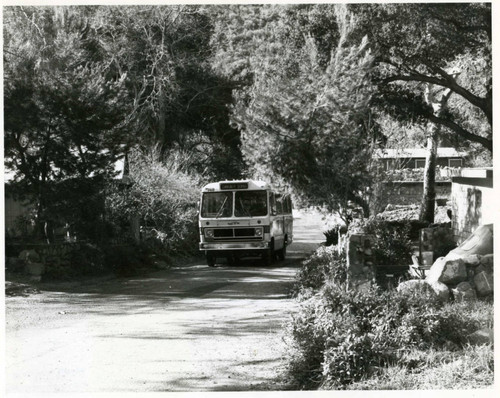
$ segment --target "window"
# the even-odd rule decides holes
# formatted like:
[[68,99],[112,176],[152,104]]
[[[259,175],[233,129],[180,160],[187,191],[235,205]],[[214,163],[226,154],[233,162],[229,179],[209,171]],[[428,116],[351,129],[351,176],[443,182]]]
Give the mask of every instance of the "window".
[[275,194],[271,192],[270,191],[269,197],[270,201],[271,213],[272,215],[276,215],[276,201]]
[[293,206],[292,201],[290,196],[287,196],[287,213],[292,214],[293,210]]
[[425,166],[425,159],[415,159],[415,167],[418,168],[424,168]]
[[449,159],[448,162],[449,167],[462,167],[462,159]]
[[231,217],[232,213],[233,202],[232,200],[233,196],[233,192],[214,192],[212,193],[204,193],[202,198],[201,217]]
[[267,215],[267,191],[237,191],[235,194],[235,217],[246,217],[263,216]]
[[276,201],[277,214],[281,215],[282,214],[284,213],[284,198],[281,194],[277,194],[275,195]]

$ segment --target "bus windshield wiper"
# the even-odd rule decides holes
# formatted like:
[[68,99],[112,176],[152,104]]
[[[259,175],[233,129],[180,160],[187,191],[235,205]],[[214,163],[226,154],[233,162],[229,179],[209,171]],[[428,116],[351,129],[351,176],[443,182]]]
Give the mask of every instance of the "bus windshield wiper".
[[253,217],[250,211],[244,206],[242,201],[241,198],[239,200],[240,206],[244,213],[250,217]]
[[215,218],[217,218],[221,216],[223,210],[228,198],[228,196],[226,196],[221,206],[216,214]]

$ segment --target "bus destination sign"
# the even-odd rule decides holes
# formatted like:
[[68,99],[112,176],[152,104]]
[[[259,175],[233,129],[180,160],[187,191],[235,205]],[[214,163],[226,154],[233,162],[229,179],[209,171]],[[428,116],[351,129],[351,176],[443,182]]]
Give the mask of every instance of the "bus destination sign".
[[248,189],[248,183],[244,182],[245,183],[221,183],[220,185],[220,189],[223,190],[243,189]]

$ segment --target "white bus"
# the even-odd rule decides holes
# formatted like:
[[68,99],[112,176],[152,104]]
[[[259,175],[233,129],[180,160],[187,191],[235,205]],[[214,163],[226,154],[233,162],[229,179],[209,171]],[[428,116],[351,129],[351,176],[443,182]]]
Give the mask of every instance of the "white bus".
[[277,256],[281,260],[285,260],[286,248],[293,241],[293,226],[292,203],[289,195],[284,195],[274,192],[269,184],[261,181],[247,180],[223,181],[208,184],[202,188],[199,216],[200,250],[205,252],[208,266],[214,266],[218,258],[225,257],[229,264],[234,264],[239,258],[247,256],[260,256],[266,264],[270,264]]

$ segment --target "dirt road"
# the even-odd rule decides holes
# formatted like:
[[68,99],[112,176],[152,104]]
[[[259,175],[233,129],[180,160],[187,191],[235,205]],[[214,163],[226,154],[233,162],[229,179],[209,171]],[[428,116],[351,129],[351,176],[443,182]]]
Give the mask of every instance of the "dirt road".
[[282,324],[289,319],[295,303],[287,295],[301,258],[313,250],[323,238],[318,217],[305,217],[295,221],[295,243],[289,247],[287,260],[265,267],[257,261],[244,261],[232,268],[224,264],[210,269],[200,261],[136,278],[102,281],[79,286],[62,284],[25,297],[6,297],[6,388],[9,393],[110,392],[208,391],[244,391],[282,389],[276,378],[283,366],[284,346],[282,339]]

